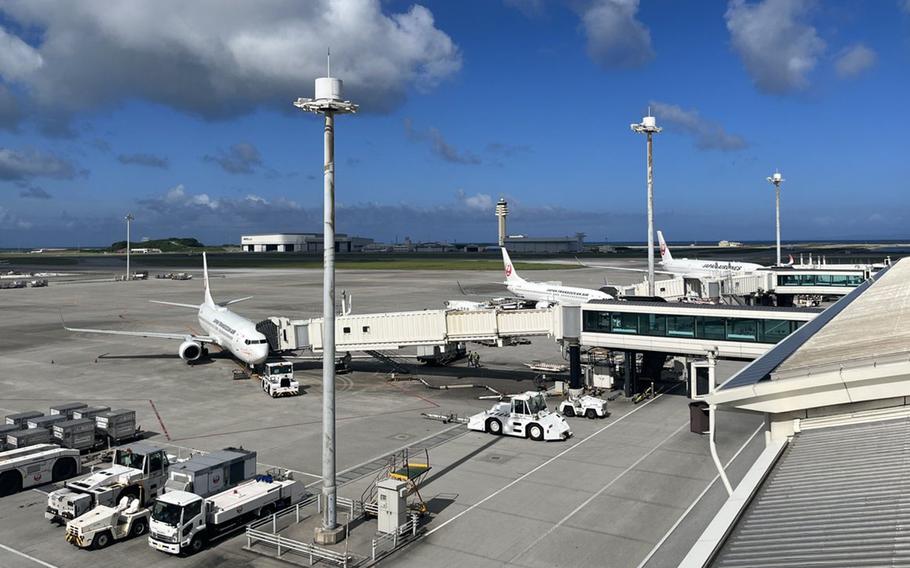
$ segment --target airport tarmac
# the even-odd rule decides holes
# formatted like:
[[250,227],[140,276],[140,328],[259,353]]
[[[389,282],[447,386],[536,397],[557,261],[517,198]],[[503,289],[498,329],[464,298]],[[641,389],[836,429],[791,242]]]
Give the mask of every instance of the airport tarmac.
[[[431,472],[424,494],[434,512],[426,536],[383,562],[394,566],[671,566],[683,556],[725,498],[703,436],[689,433],[687,399],[670,392],[638,405],[616,400],[605,420],[571,419],[574,436],[567,442],[544,443],[465,432],[430,450]],[[258,451],[260,466],[291,469],[303,482],[318,484],[321,464],[321,373],[318,362],[297,363],[303,396],[270,400],[253,380],[231,380],[236,363],[220,356],[191,368],[178,359],[176,342],[70,334],[61,329],[61,316],[72,326],[153,331],[198,331],[193,311],[147,303],[149,299],[191,303],[202,301],[201,278],[188,281],[73,282],[36,289],[10,290],[0,294],[0,369],[0,414],[34,409],[46,411],[51,404],[74,401],[135,409],[149,440],[175,452],[239,446]],[[421,418],[420,412],[475,413],[493,404],[471,389],[431,390],[414,381],[388,381],[388,372],[378,362],[354,361],[354,372],[338,376],[337,470],[342,473],[453,427]],[[51,485],[0,499],[0,565],[4,568],[107,566],[286,566],[281,562],[242,550],[245,538],[233,538],[190,558],[172,557],[151,549],[144,539],[122,542],[100,551],[78,551],[63,540],[63,529],[49,524],[42,516]],[[441,308],[446,299],[464,299],[457,286],[505,296],[498,271],[339,271],[338,288],[352,293],[355,313]],[[321,272],[316,270],[219,270],[213,261],[213,295],[219,300],[255,295],[235,308],[255,322],[268,316],[315,317],[321,313]],[[563,361],[556,342],[539,337],[530,344],[496,349],[470,345],[481,354],[482,369],[469,369],[463,360],[448,368],[415,367],[415,374],[434,384],[483,383],[508,393],[532,389],[534,374],[521,364],[529,360]],[[761,449],[760,418],[723,412],[718,418],[718,449],[734,484]],[[592,287],[603,285],[603,270],[528,271],[525,278]],[[341,496],[358,498],[372,474],[341,485]],[[610,283],[625,284],[640,280],[638,273],[611,273]],[[724,363],[718,373],[728,377],[739,365]]]

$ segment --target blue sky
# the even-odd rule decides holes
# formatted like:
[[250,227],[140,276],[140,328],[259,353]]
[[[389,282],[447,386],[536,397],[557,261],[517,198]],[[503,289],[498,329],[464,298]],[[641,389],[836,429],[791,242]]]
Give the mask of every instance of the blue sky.
[[236,2],[135,2],[116,7],[101,1],[11,0],[0,4],[0,247],[107,244],[123,236],[123,215],[132,210],[137,237],[196,236],[208,243],[237,242],[242,232],[321,230],[322,140],[319,118],[294,111],[291,99],[312,94],[312,80],[324,70],[326,45],[332,45],[334,73],[346,81],[346,95],[363,105],[360,114],[337,119],[338,230],[379,239],[494,241],[493,203],[502,195],[511,202],[510,232],[539,236],[587,232],[589,240],[645,240],[645,138],[628,130],[651,106],[664,130],[655,140],[656,223],[672,240],[773,239],[773,191],[765,179],[777,167],[784,173],[783,239],[906,238],[910,217],[905,102],[910,75],[910,1],[826,2],[792,0],[676,2],[653,0],[487,0],[407,2],[369,0]]

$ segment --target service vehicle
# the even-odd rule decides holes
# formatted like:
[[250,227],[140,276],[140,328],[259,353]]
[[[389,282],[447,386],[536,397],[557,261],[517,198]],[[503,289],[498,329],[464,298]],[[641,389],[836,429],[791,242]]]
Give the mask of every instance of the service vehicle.
[[574,396],[569,395],[564,401],[560,402],[558,410],[565,417],[583,416],[590,419],[604,418],[610,415],[607,409],[607,401],[603,399],[588,395]]
[[12,494],[25,489],[51,482],[62,481],[78,475],[81,471],[81,465],[80,454],[78,450],[68,449],[51,444],[41,444],[0,452],[0,497]]
[[286,361],[268,362],[264,364],[261,376],[261,384],[263,391],[273,398],[284,396],[294,396],[299,395],[299,383],[294,377],[293,363]]
[[560,414],[549,411],[544,394],[536,391],[528,391],[522,394],[510,395],[510,401],[501,401],[494,405],[491,410],[476,414],[468,418],[468,429],[499,435],[505,435],[529,438],[533,440],[544,440],[551,441],[568,439],[572,433],[567,421]]
[[168,475],[169,462],[164,449],[146,442],[137,442],[115,450],[112,465],[106,468],[95,470],[87,476],[66,482],[64,488],[51,492],[48,496],[45,518],[53,522],[60,522],[77,518],[99,505],[115,506],[124,497],[139,499],[141,506],[147,506],[163,491]]
[[153,505],[150,526],[149,545],[157,550],[172,554],[199,552],[208,542],[253,517],[262,517],[301,501],[306,495],[305,486],[291,477],[290,472],[260,475],[233,488],[206,498],[184,491],[169,491],[159,497]]
[[65,540],[70,543],[80,548],[90,548],[99,549],[107,547],[113,542],[129,538],[142,536],[148,532],[150,509],[141,507],[138,499],[130,499],[124,496],[116,507],[100,505],[73,520],[67,521]]

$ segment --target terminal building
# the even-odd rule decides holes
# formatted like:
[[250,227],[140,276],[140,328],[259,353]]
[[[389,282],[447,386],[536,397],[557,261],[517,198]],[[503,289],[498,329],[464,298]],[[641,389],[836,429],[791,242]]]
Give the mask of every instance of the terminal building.
[[[276,233],[272,234],[244,235],[241,238],[241,251],[246,252],[288,252],[319,253],[323,252],[323,235],[315,233]],[[337,233],[335,237],[335,251],[340,253],[351,252],[362,252],[365,246],[373,243],[373,239],[360,237],[352,237],[342,233]]]
[[584,233],[578,233],[573,237],[527,237],[523,235],[513,235],[509,236],[504,239],[505,246],[507,250],[513,253],[534,253],[543,254],[566,253],[580,253],[584,251]]

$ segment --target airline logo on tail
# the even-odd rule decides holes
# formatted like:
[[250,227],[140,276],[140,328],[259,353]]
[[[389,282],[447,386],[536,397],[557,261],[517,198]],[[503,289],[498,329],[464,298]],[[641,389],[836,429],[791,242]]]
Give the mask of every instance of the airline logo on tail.
[[510,264],[506,264],[505,269],[505,273],[506,277],[507,277],[511,276],[512,272],[512,265]]

